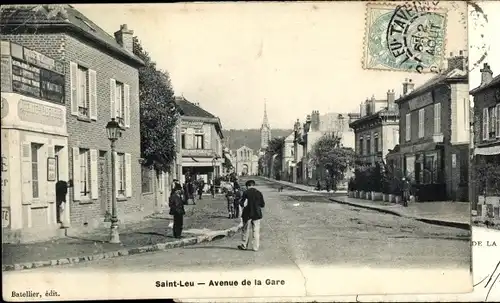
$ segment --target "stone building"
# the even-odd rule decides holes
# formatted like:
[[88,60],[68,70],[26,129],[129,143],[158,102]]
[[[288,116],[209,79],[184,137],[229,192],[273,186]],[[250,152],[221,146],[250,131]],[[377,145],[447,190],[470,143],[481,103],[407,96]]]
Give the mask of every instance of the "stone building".
[[467,57],[463,55],[449,57],[448,62],[448,69],[441,74],[435,76],[420,86],[414,89],[414,83],[408,80],[403,83],[403,95],[395,101],[399,107],[400,119],[398,152],[390,153],[387,157],[389,162],[393,165],[401,168],[405,176],[411,180],[417,193],[417,198],[421,201],[468,200],[468,192],[469,140],[470,136],[468,79],[467,66]]
[[360,110],[359,115],[349,114],[349,126],[354,130],[355,136],[355,151],[359,158],[362,164],[375,165],[376,162],[385,161],[385,158],[390,149],[392,149],[399,143],[399,114],[398,109],[395,103],[395,95],[394,90],[388,90],[386,100],[376,100],[374,96],[360,105]]
[[[65,117],[68,136],[68,145],[48,141],[32,140],[26,144],[24,156],[34,162],[35,154],[56,158],[56,167],[58,178],[62,180],[72,179],[74,185],[69,191],[69,201],[64,214],[66,226],[76,227],[100,224],[109,217],[111,196],[117,196],[119,217],[139,212],[149,212],[155,209],[154,200],[147,195],[143,195],[142,173],[140,148],[139,95],[138,70],[144,63],[133,54],[133,32],[124,25],[112,36],[70,5],[65,5],[62,11],[53,17],[42,11],[34,12],[28,5],[17,8],[7,8],[2,10],[2,39],[38,52],[62,63],[64,72],[63,103],[66,107]],[[107,137],[105,126],[112,119],[118,121],[122,127],[122,135],[116,143],[115,172],[111,171],[110,143]],[[24,197],[24,203],[34,209],[35,198],[31,195]],[[38,213],[31,215],[31,220],[39,220],[46,215],[36,207]],[[111,173],[116,175],[116,192],[111,193]],[[34,182],[32,174],[27,174],[23,179],[23,184]],[[47,88],[56,89],[52,85],[47,84]],[[11,10],[16,9],[15,15]]]
[[[483,164],[496,164],[497,172],[500,167],[500,74],[493,78],[493,73],[489,65],[486,62],[481,70],[481,83],[479,87],[473,89],[470,93],[474,99],[474,135],[473,166],[477,167]],[[470,182],[472,208],[476,209],[479,196],[486,196],[486,200],[481,202],[492,205],[491,209],[496,211],[495,218],[499,218],[498,211],[500,194],[498,184],[481,184],[482,178],[489,179],[495,174],[498,183],[498,174],[485,173],[483,177],[473,169],[471,180],[476,182]],[[497,188],[496,193],[493,187]]]
[[243,146],[234,151],[234,159],[235,173],[239,176],[248,175],[252,176],[258,174],[258,157],[252,149],[246,146]]
[[186,173],[190,173],[198,178],[201,177],[207,182],[211,179],[221,175],[222,171],[222,163],[224,163],[222,126],[219,118],[200,107],[198,103],[193,103],[187,100],[183,97],[176,97],[176,102],[180,110],[180,141],[182,159],[181,163],[182,167],[182,172],[181,181],[184,182],[184,177]]

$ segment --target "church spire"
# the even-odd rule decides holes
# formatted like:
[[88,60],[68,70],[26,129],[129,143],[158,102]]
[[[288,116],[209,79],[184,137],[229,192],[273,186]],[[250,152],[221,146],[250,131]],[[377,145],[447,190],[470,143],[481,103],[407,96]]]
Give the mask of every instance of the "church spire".
[[267,103],[265,100],[264,105],[264,114],[263,121],[262,125],[268,127],[269,127],[269,124],[267,114],[267,108],[266,103]]

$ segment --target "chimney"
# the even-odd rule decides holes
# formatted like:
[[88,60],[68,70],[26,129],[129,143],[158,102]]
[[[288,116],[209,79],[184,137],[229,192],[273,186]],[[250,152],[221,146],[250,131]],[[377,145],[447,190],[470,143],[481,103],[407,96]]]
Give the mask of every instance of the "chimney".
[[119,44],[125,49],[131,52],[133,52],[133,31],[128,29],[127,24],[124,24],[120,26],[120,30],[114,33],[115,38],[118,44]]
[[413,80],[411,79],[406,78],[404,83],[403,84],[403,95],[407,95],[408,94],[412,91],[413,91],[414,87],[415,84],[411,81]]
[[395,104],[395,95],[394,90],[388,90],[387,93],[387,109],[390,110],[394,110]]
[[294,125],[294,131],[297,132],[299,131],[300,127],[300,122],[298,118]]
[[453,52],[450,53],[450,56],[447,61],[448,61],[448,71],[455,69],[460,69],[458,70],[466,71],[468,68],[468,61],[467,52],[462,50],[460,50],[458,55],[456,56],[453,55]]
[[484,63],[483,68],[480,70],[481,74],[481,86],[485,85],[492,81],[493,77],[493,73],[488,63]]
[[368,99],[367,100],[366,99],[364,103],[363,101],[360,105],[360,117],[364,117],[367,113],[366,112],[366,103]]
[[315,110],[313,110],[311,116],[311,131],[319,131],[319,123],[320,125],[319,116],[319,111]]

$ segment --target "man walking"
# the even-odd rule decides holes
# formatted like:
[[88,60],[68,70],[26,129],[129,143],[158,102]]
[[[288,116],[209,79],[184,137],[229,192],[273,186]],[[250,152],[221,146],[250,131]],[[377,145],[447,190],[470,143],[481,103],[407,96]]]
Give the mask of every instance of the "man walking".
[[247,189],[243,195],[240,203],[243,205],[242,217],[243,223],[242,240],[242,244],[238,245],[238,249],[242,250],[246,250],[248,247],[250,235],[250,231],[252,231],[253,241],[253,250],[257,252],[259,248],[260,232],[260,222],[262,218],[262,212],[261,208],[265,207],[265,203],[264,198],[261,192],[254,188],[256,181],[250,180],[245,183]]
[[169,207],[170,209],[169,214],[172,215],[174,220],[173,225],[173,234],[175,238],[181,238],[181,235],[183,227],[183,217],[185,213],[184,204],[181,197],[182,193],[182,187],[177,183],[169,199]]

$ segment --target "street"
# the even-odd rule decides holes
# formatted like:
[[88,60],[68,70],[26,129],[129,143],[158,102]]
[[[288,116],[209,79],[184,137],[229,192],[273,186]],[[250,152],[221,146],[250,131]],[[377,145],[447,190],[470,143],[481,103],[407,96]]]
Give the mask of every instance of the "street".
[[236,248],[241,238],[239,234],[232,237],[202,244],[158,252],[127,256],[90,262],[29,270],[31,272],[48,272],[66,269],[91,270],[150,271],[159,271],[180,272],[190,268],[202,271],[226,268],[255,268],[255,264],[264,267],[275,266],[294,267],[312,265],[320,266],[324,265],[386,267],[385,268],[415,267],[432,269],[436,267],[465,268],[470,267],[470,253],[469,232],[465,230],[432,225],[391,215],[356,208],[331,202],[324,196],[286,188],[281,192],[277,192],[278,185],[257,178],[257,189],[262,191],[266,200],[266,205],[261,226],[261,247],[258,252],[240,251]]

